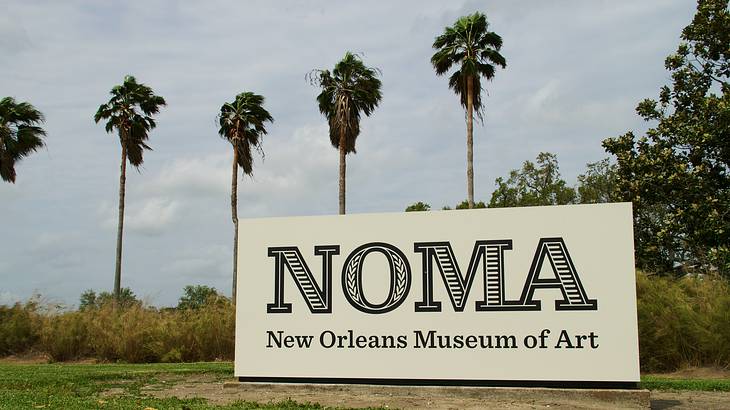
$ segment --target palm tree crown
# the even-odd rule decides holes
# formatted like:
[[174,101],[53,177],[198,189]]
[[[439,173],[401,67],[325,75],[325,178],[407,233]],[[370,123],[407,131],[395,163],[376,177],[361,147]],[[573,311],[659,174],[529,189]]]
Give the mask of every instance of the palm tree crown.
[[96,124],[102,120],[107,120],[105,128],[109,134],[116,129],[120,138],[120,142],[125,150],[128,160],[133,166],[138,167],[143,163],[143,153],[144,149],[152,150],[147,144],[149,131],[156,127],[156,122],[151,116],[159,112],[160,108],[166,105],[164,98],[154,94],[151,88],[142,83],[138,83],[134,77],[129,75],[124,78],[123,84],[113,87],[110,93],[112,96],[108,102],[100,106],[94,117]]
[[5,181],[14,183],[16,178],[15,163],[44,146],[43,137],[47,134],[39,125],[44,122],[44,115],[28,102],[17,102],[11,97],[5,97],[0,102],[0,177]]
[[506,60],[499,52],[502,46],[502,38],[495,33],[488,30],[489,26],[486,17],[483,13],[476,12],[472,15],[461,17],[450,27],[446,27],[444,33],[436,38],[432,47],[437,50],[430,60],[437,74],[442,75],[446,73],[456,64],[460,67],[450,76],[449,85],[459,97],[462,105],[467,109],[468,85],[467,78],[472,77],[473,107],[481,119],[482,107],[481,92],[482,88],[480,78],[483,77],[488,80],[492,79],[495,74],[495,66],[506,67]]
[[328,70],[314,70],[310,75],[312,82],[320,86],[322,90],[317,97],[320,112],[327,118],[329,125],[329,132],[332,145],[339,149],[341,138],[344,134],[345,153],[356,153],[355,142],[360,132],[359,123],[361,113],[370,116],[382,98],[381,89],[381,82],[377,77],[379,70],[365,66],[359,56],[347,51],[344,58],[336,64],[332,72]]
[[219,122],[219,134],[231,143],[235,151],[238,166],[242,168],[245,174],[250,175],[253,170],[252,148],[263,154],[261,147],[262,136],[266,134],[265,122],[273,122],[273,118],[267,110],[263,108],[264,97],[250,92],[244,92],[237,95],[233,102],[224,104],[221,108],[218,118]]

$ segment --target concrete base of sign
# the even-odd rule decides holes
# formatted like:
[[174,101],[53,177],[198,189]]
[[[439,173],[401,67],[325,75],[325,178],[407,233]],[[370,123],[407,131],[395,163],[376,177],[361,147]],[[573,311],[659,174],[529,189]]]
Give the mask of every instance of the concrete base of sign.
[[451,387],[429,386],[393,386],[385,385],[256,383],[234,381],[224,383],[224,389],[236,389],[237,399],[255,401],[261,403],[282,401],[290,399],[302,403],[315,402],[325,406],[352,407],[385,407],[405,409],[419,409],[423,408],[438,409],[474,409],[506,407],[511,409],[543,407],[561,407],[595,409],[609,408],[618,409],[650,408],[650,392],[646,390],[537,388],[505,387]]

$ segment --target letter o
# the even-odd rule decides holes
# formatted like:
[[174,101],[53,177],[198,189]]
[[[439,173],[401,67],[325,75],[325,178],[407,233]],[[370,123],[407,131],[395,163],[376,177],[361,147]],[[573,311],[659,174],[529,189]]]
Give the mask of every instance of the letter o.
[[[411,270],[407,258],[397,247],[386,243],[373,242],[360,246],[350,253],[343,266],[342,275],[342,281],[343,293],[350,304],[357,309],[365,313],[376,314],[386,313],[395,309],[402,304],[409,292],[411,283]],[[364,259],[372,252],[382,253],[388,261],[390,269],[390,291],[385,301],[379,304],[373,304],[365,298],[362,285],[362,268]]]

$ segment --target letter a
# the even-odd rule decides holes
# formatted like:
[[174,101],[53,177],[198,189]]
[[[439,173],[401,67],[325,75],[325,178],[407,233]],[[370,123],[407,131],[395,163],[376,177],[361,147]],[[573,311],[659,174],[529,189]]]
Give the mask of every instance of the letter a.
[[[541,301],[533,299],[535,289],[556,288],[562,292],[563,300],[555,300],[555,310],[598,310],[597,300],[589,298],[581,283],[579,276],[568,251],[563,238],[540,238],[535,254],[519,303],[526,310],[541,310]],[[548,260],[554,274],[554,278],[538,278],[545,260]]]

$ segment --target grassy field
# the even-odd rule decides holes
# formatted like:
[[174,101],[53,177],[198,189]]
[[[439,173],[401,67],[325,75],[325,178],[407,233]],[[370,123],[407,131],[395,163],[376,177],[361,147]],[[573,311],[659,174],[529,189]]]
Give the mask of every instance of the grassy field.
[[[256,408],[273,409],[289,409],[322,408],[318,405],[289,402],[266,404],[248,402],[237,402],[223,406],[210,405],[203,399],[156,398],[149,394],[151,390],[196,377],[203,377],[209,382],[231,380],[233,376],[233,367],[231,363],[192,363],[188,364],[0,364],[0,409],[143,409],[148,407],[155,409],[252,409]],[[730,379],[682,379],[654,375],[642,377],[642,387],[653,390],[730,391]]]

